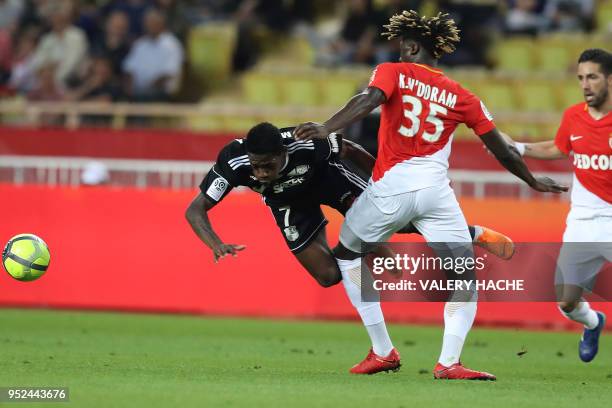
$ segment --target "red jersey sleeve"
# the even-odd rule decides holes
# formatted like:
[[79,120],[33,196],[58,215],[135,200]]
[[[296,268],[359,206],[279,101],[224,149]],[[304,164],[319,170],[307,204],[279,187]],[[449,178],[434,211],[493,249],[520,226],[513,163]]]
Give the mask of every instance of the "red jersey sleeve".
[[482,101],[477,96],[466,90],[464,90],[464,96],[466,103],[464,120],[465,124],[479,136],[489,132],[496,127],[492,116]]
[[570,141],[570,128],[568,111],[565,111],[560,125],[557,131],[555,139],[555,144],[560,151],[568,156],[572,149]]
[[385,95],[388,101],[395,90],[398,80],[398,76],[392,63],[384,63],[377,66],[374,70],[370,79],[368,87],[375,87],[380,89]]

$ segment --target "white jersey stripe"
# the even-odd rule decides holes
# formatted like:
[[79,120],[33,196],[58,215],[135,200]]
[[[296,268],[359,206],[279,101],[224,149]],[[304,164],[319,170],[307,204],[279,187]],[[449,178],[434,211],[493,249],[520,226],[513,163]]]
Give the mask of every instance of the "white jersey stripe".
[[339,163],[333,163],[332,161],[331,165],[333,165],[341,170],[345,177],[349,178],[353,180],[365,189],[367,187],[368,183],[359,176],[353,172],[346,168],[346,167]]
[[316,148],[312,147],[308,147],[302,146],[304,147],[297,147],[292,149],[288,149],[288,153],[293,153],[299,150],[313,150]]
[[234,169],[238,167],[246,165],[250,165],[250,161],[246,160],[247,161],[234,162],[236,163],[230,164],[230,166],[233,170]]
[[286,146],[289,147],[297,145],[310,145],[314,146],[314,142],[311,140],[309,141],[296,141],[291,143]]
[[241,163],[234,166],[231,166],[232,170],[235,170],[240,167],[244,166],[248,166],[251,164],[249,163]]
[[367,188],[367,182],[366,182],[360,177],[346,168],[341,164],[340,163],[330,162],[329,164],[339,169],[346,178],[354,184],[364,189]]
[[228,160],[228,163],[231,164],[234,162],[239,161],[241,161],[245,159],[248,159],[248,155],[244,155]]
[[228,160],[228,164],[231,165],[229,166],[241,163],[245,163],[246,161],[246,163],[250,162],[248,158],[246,159],[244,159],[236,161],[230,162]]

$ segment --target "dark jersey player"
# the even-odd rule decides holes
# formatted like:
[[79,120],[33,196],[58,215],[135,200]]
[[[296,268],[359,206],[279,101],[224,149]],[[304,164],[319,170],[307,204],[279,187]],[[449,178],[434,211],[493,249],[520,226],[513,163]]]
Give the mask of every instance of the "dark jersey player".
[[[344,215],[354,200],[367,186],[367,182],[344,164],[342,160],[348,160],[361,171],[369,175],[374,165],[375,159],[359,146],[334,133],[325,138],[306,141],[296,141],[292,136],[293,128],[279,129],[268,123],[261,123],[250,130],[246,138],[234,140],[222,149],[215,164],[199,186],[201,191],[188,208],[186,215],[194,231],[203,242],[213,250],[215,261],[229,254],[236,255],[244,246],[224,243],[214,231],[206,213],[223,199],[234,187],[245,186],[261,194],[265,203],[270,209],[287,244],[303,267],[324,287],[332,286],[342,280],[342,276],[327,242],[325,231],[326,220],[319,206],[328,205]],[[371,338],[374,350],[385,355],[393,348],[383,321],[375,316],[382,316],[378,302],[370,302],[364,306],[356,307]],[[472,235],[478,237],[475,241],[486,249],[503,258],[509,258],[513,252],[513,244],[507,237],[483,227],[470,227]],[[375,364],[364,371],[352,371],[356,373],[374,373],[388,367]],[[409,225],[400,232],[417,232],[413,226]],[[393,368],[399,367],[399,355],[396,363]]]

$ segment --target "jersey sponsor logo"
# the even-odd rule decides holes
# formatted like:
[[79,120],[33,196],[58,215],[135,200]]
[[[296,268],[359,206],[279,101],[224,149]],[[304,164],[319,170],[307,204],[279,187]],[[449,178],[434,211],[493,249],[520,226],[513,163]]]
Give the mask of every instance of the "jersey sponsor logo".
[[284,131],[282,132],[281,133],[281,137],[286,138],[292,138],[292,132],[290,131]]
[[572,142],[580,139],[584,137],[582,136],[576,136],[572,134],[571,136],[570,134],[570,141],[572,141]]
[[443,105],[444,105],[450,108],[455,108],[457,101],[457,95],[451,92],[448,92],[444,89],[441,90],[437,87],[426,84],[413,78],[408,78],[403,74],[399,74],[399,89],[408,89],[416,93],[417,97]]
[[333,133],[329,135],[328,138],[332,152],[337,154],[340,150],[337,134]]
[[612,170],[612,155],[594,155],[578,154],[574,154],[574,159],[573,164],[576,168],[580,169],[589,170],[600,170],[604,171],[608,170]]
[[304,177],[298,177],[296,178],[290,179],[278,184],[274,184],[273,189],[274,193],[281,193],[283,192],[285,188],[293,187],[297,185],[299,185],[303,183],[305,179]]
[[288,241],[292,242],[296,241],[299,237],[299,233],[296,227],[294,226],[289,226],[284,228],[284,233]]
[[216,201],[219,201],[227,189],[229,184],[226,179],[222,177],[217,177],[209,187],[206,192],[207,195]]
[[493,121],[493,117],[486,107],[484,103],[481,101],[480,100],[480,105],[483,113],[485,116],[489,121]]
[[310,166],[308,165],[298,165],[292,170],[288,173],[287,172],[287,176],[291,176],[289,177],[296,176],[300,176],[306,174],[310,168]]

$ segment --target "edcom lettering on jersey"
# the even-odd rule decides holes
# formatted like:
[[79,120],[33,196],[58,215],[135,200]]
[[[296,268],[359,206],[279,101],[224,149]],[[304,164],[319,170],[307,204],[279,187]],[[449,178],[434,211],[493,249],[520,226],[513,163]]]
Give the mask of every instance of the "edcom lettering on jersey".
[[579,169],[588,170],[597,170],[606,171],[612,169],[612,155],[599,155],[595,154],[591,155],[574,153],[574,166]]

